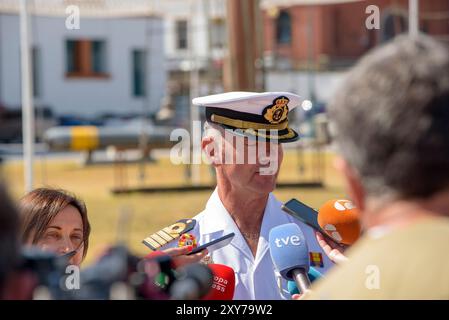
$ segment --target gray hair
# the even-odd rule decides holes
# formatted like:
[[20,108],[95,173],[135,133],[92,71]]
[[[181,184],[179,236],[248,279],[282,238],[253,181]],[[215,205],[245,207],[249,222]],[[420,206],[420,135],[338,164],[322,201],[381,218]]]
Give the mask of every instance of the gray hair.
[[209,136],[218,137],[222,137],[222,135],[224,131],[219,125],[206,121],[204,122],[203,131],[203,136]]
[[214,146],[213,148],[220,154],[222,153],[223,147],[224,133],[224,129],[218,125],[207,121],[204,122],[203,133],[203,138],[206,137],[212,137],[214,142]]
[[437,192],[449,187],[449,51],[444,45],[425,35],[415,37],[399,36],[393,41],[374,50],[363,58],[350,72],[329,106],[329,112],[339,151],[360,176],[367,195],[392,195],[403,198],[416,197],[427,197]]

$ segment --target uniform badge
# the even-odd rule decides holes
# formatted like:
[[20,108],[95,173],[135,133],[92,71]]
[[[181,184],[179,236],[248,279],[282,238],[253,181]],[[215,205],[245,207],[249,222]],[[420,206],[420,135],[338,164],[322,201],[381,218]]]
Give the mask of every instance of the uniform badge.
[[322,253],[318,252],[309,252],[310,262],[310,266],[315,267],[319,267],[323,268],[324,267],[323,256],[322,258]]
[[183,234],[187,232],[192,230],[195,226],[197,220],[191,219],[181,219],[175,223],[156,232],[152,234],[141,242],[151,249],[155,251],[159,249],[163,246],[178,238]]
[[195,236],[191,234],[187,233],[185,233],[179,238],[178,243],[178,247],[191,246],[194,248],[198,247],[197,246],[197,242]]
[[288,98],[284,96],[280,96],[274,100],[272,104],[268,106],[264,109],[262,114],[266,120],[267,120],[272,124],[278,124],[287,119],[288,113],[288,105],[289,100]]

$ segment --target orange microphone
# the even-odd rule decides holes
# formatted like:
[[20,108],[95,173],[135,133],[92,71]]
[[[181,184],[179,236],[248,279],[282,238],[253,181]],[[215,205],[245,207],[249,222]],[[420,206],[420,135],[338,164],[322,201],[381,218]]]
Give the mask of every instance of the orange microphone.
[[347,245],[353,244],[360,236],[361,229],[358,210],[350,200],[337,200],[333,199],[326,202],[320,209],[318,213],[318,223],[322,230],[329,236],[337,242]]

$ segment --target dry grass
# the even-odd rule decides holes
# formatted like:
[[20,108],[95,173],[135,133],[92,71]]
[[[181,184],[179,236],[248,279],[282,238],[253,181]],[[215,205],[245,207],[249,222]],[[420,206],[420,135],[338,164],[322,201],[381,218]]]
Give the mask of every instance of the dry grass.
[[[129,210],[131,214],[128,236],[128,242],[133,251],[140,254],[145,254],[148,250],[141,244],[141,240],[149,234],[181,218],[191,217],[202,210],[210,194],[210,191],[174,193],[114,195],[109,190],[116,185],[116,168],[111,165],[99,165],[83,167],[75,161],[63,160],[36,161],[35,170],[35,178],[36,186],[48,186],[62,188],[75,193],[86,202],[92,227],[91,244],[86,263],[88,263],[108,244],[114,243],[117,237],[118,217],[121,210]],[[331,198],[340,197],[345,197],[341,179],[331,165],[334,156],[328,152],[325,156],[325,188],[316,189],[310,188],[300,188],[282,189],[275,191],[275,195],[282,201],[295,197],[315,207],[319,207],[322,203]],[[173,166],[168,159],[161,159],[157,162],[146,165],[147,185],[166,185],[185,184],[184,166]],[[315,172],[310,165],[313,155],[307,153],[304,158],[308,165],[303,173],[299,174],[297,153],[293,151],[286,152],[279,179],[280,182],[304,180],[311,179]],[[4,175],[12,195],[17,199],[23,194],[23,174],[21,162],[9,162],[4,165]],[[141,185],[138,179],[138,165],[128,165],[126,171],[129,186],[137,186]],[[213,182],[209,168],[205,165],[201,165],[202,182],[209,183]]]

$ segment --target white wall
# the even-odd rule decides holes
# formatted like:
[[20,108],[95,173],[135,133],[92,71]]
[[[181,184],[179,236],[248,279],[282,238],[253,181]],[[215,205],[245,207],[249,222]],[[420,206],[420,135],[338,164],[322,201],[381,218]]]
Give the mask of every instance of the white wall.
[[[189,31],[194,36],[188,40],[190,47],[192,41],[193,47],[193,53],[196,59],[201,60],[205,59],[210,56],[209,47],[209,43],[207,25],[207,17],[224,17],[226,13],[226,0],[197,0],[193,1],[187,0],[171,0],[169,1],[161,1],[158,6],[164,17],[164,28],[166,32],[165,41],[165,46],[166,58],[169,60],[189,60],[189,49],[185,50],[180,50],[176,48],[176,20],[187,20]],[[171,64],[171,69],[177,69],[177,64]],[[206,14],[207,2],[209,7],[208,11]],[[193,15],[192,12],[192,2],[193,4]]]
[[[68,30],[65,26],[65,18],[43,17],[33,17],[31,25],[33,44],[40,49],[41,55],[40,78],[42,79],[40,97],[35,100],[37,105],[47,104],[58,114],[68,114],[93,115],[104,112],[124,113],[133,112],[140,112],[147,103],[147,98],[134,98],[132,94],[132,66],[131,53],[133,49],[148,49],[147,74],[147,91],[149,103],[152,110],[157,110],[165,93],[166,81],[166,75],[164,63],[164,52],[163,24],[161,19],[157,18],[107,19],[81,19],[80,30]],[[20,60],[19,17],[14,15],[0,15],[0,102],[8,106],[20,106]],[[65,41],[69,38],[94,38],[106,41],[107,70],[110,76],[106,79],[69,79],[65,77]]]

